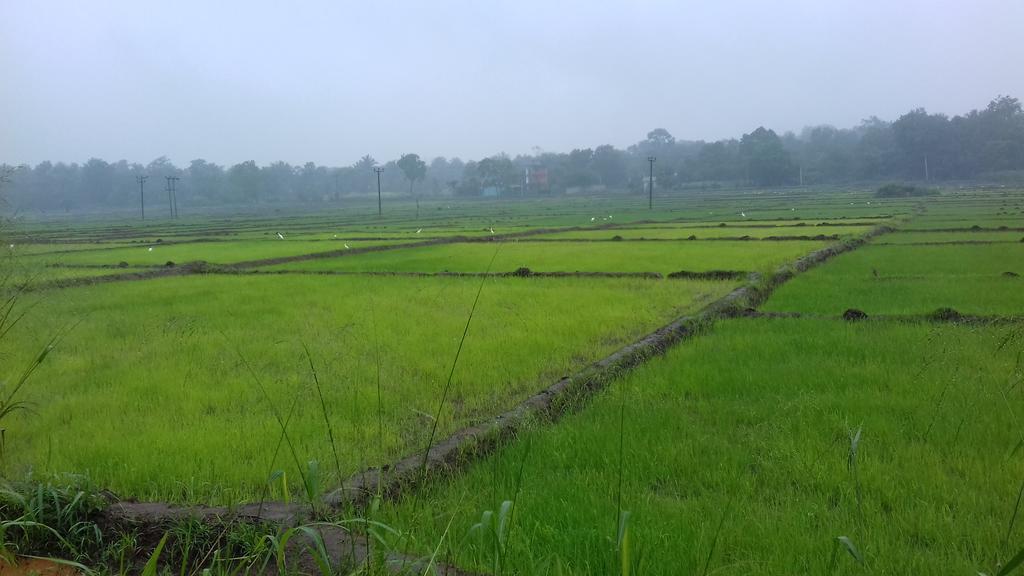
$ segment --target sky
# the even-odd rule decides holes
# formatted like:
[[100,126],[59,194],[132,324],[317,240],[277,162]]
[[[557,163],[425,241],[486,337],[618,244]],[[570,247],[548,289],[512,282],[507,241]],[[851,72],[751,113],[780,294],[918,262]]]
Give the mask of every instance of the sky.
[[405,153],[474,159],[497,153],[561,152],[604,144],[626,147],[660,126],[689,141],[737,137],[762,125],[781,133],[820,123],[850,128],[871,115],[890,120],[915,107],[952,115],[983,107],[1000,93],[1024,98],[1024,43],[1020,39],[1024,3],[1017,0],[907,0],[529,1],[238,1],[201,2],[0,0],[0,163],[82,162],[92,157],[145,163],[164,154],[180,166],[197,157],[227,165],[247,160],[348,166],[366,153],[385,161]]

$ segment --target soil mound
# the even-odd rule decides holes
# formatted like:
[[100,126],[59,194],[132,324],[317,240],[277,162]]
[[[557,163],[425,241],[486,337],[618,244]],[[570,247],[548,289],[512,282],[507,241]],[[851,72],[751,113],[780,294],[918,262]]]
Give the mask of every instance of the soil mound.
[[848,309],[843,313],[842,318],[847,321],[858,321],[863,320],[868,318],[868,315],[864,312],[858,309]]

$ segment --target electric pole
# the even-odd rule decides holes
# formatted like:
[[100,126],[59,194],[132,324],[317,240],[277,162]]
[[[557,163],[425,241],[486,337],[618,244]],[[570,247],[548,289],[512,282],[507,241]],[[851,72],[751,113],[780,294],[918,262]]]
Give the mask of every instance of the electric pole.
[[378,198],[378,213],[379,217],[382,217],[381,189],[381,174],[385,169],[381,167],[374,167],[373,169],[376,174],[377,178]]
[[924,171],[925,181],[928,182],[929,180],[929,174],[928,157],[926,153],[924,156]]
[[176,218],[178,217],[178,213],[176,191],[176,182],[181,178],[173,176],[169,178],[170,182],[171,194],[172,199],[173,217]]
[[168,196],[169,210],[169,214],[172,219],[174,216],[174,212],[172,192],[171,181],[172,176],[165,176],[166,182],[166,191]]
[[141,217],[143,221],[145,219],[144,202],[144,185],[149,176],[143,175],[137,176],[137,181],[140,186],[140,199]]
[[166,191],[168,192],[168,197],[170,214],[172,218],[177,218],[176,189],[176,182],[181,178],[174,176],[165,176],[167,183]]
[[650,167],[649,184],[649,209],[653,209],[653,187],[654,183],[653,174],[653,166],[656,161],[656,156],[649,156],[647,159],[649,163]]

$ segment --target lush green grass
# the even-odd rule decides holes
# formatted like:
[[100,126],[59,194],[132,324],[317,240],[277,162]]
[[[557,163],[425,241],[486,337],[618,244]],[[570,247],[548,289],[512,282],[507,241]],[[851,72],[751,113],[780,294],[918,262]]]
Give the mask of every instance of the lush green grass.
[[651,272],[668,273],[681,270],[700,271],[716,269],[737,270],[766,270],[825,246],[826,242],[813,241],[767,242],[723,241],[711,243],[594,242],[535,242],[521,241],[499,243],[462,243],[289,263],[267,269],[356,271],[451,272],[483,272],[494,257],[493,272],[509,272],[526,266],[533,271],[584,272]]
[[939,218],[928,216],[917,218],[906,224],[903,228],[924,230],[935,229],[955,229],[968,231],[974,227],[989,229],[997,229],[1002,227],[1013,228],[1024,228],[1024,215],[1011,216],[1007,215],[999,216],[979,215],[981,216],[965,216],[957,218]]
[[49,254],[24,258],[29,264],[63,264],[114,265],[123,262],[133,265],[162,265],[169,261],[183,263],[200,260],[218,264],[223,264],[268,258],[345,250],[346,244],[352,249],[374,246],[400,244],[402,240],[386,241],[373,240],[359,241],[301,241],[281,240],[276,238],[272,240],[253,240],[152,245],[144,245],[106,250]]
[[876,239],[873,243],[880,244],[904,244],[927,243],[974,242],[1021,242],[1024,237],[1024,232],[1020,231],[948,232],[925,232],[896,232],[884,235]]
[[26,243],[10,244],[0,246],[0,255],[6,256],[17,257],[46,253],[80,251],[101,250],[106,250],[114,248],[130,246],[126,243],[82,243],[42,243],[36,244]]
[[[1024,244],[989,244],[985,245],[887,246],[868,246],[840,256],[822,267],[813,270],[782,286],[764,307],[768,310],[840,314],[848,308],[857,308],[869,313],[922,314],[943,307],[951,307],[963,313],[1024,315]],[[1021,277],[1006,277],[1003,272],[1013,272]]]
[[632,228],[610,228],[598,230],[578,230],[540,235],[537,239],[573,239],[610,240],[617,236],[624,240],[650,239],[685,240],[692,236],[698,239],[733,238],[747,237],[754,238],[804,236],[812,237],[817,235],[848,237],[861,235],[871,230],[874,226],[790,227],[743,227],[737,226],[715,227],[671,227],[665,223],[657,227],[653,226]]
[[[1006,351],[997,351],[1006,330],[872,322],[853,324],[835,320],[736,320],[718,324],[711,333],[683,345],[625,377],[583,411],[555,425],[525,432],[511,445],[450,481],[439,481],[421,494],[388,507],[385,520],[411,534],[411,549],[427,554],[442,540],[450,559],[463,566],[492,570],[494,554],[472,528],[485,510],[498,511],[503,500],[515,500],[515,512],[506,536],[505,573],[557,573],[618,573],[622,555],[616,551],[619,493],[622,510],[630,511],[629,558],[639,574],[972,574],[1006,560],[1024,544],[1019,529],[1003,547],[1024,467],[1013,453],[1021,432],[1006,404],[1024,401],[1024,388],[1014,383],[1017,340]],[[858,566],[844,548],[835,549],[838,536],[847,536],[863,555],[868,567]],[[852,465],[851,436],[861,434]],[[828,567],[836,550],[837,568]]]
[[[298,474],[286,449],[271,463],[280,432],[273,410],[285,415],[296,408],[288,430],[301,462],[316,458],[334,476],[335,465],[303,345],[308,346],[322,382],[344,474],[412,452],[424,444],[480,281],[473,278],[434,278],[195,276],[138,282],[126,282],[38,294],[31,322],[19,325],[5,344],[5,358],[30,358],[61,327],[75,326],[38,372],[28,397],[36,411],[6,423],[5,473],[16,477],[31,469],[39,473],[81,473],[124,496],[191,501],[256,500],[271,469],[287,469],[296,488]],[[440,423],[441,434],[494,412],[650,331],[725,294],[734,284],[688,281],[545,279],[486,279]],[[376,371],[379,352],[384,431],[378,430]],[[265,397],[235,350],[248,360],[270,397]]]

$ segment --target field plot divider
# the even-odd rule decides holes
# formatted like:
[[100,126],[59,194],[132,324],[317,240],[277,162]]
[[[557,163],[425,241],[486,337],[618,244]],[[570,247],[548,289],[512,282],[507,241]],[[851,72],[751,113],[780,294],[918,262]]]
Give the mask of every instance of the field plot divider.
[[[247,271],[255,268],[295,262],[355,255],[369,253],[448,244],[469,243],[496,242],[553,233],[600,229],[602,227],[540,228],[517,232],[476,237],[468,236],[454,236],[430,239],[402,244],[385,245],[348,249],[343,249],[231,263],[219,265],[200,261],[196,261],[170,266],[156,266],[145,271],[128,272],[120,274],[55,279],[26,287],[25,291],[66,288],[121,281],[136,281],[195,274],[224,273]],[[184,241],[178,243],[191,243]]]

